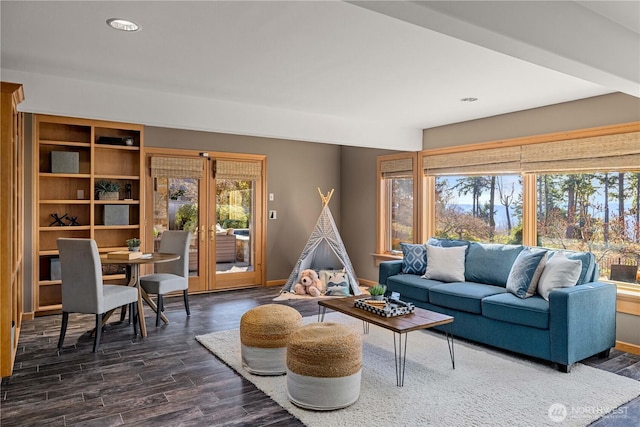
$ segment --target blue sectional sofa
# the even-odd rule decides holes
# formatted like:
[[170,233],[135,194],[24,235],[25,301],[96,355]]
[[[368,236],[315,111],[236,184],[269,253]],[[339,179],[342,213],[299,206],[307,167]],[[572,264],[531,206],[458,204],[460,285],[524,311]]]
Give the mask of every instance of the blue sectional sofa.
[[[563,251],[566,258],[582,261],[582,267],[577,285],[553,290],[548,294],[548,301],[536,294],[527,298],[521,298],[505,289],[511,268],[519,254],[526,247],[519,245],[488,244],[456,240],[430,239],[428,244],[441,247],[466,246],[464,262],[464,281],[446,282],[422,278],[420,274],[403,273],[403,260],[381,262],[379,272],[379,282],[387,286],[387,290],[401,293],[402,300],[414,303],[418,307],[454,316],[453,335],[555,363],[560,371],[569,372],[572,364],[596,354],[607,358],[610,348],[615,347],[616,311],[616,288],[613,284],[598,282],[599,272],[595,258],[592,253]],[[548,250],[546,259],[551,259],[558,251]],[[530,251],[545,250],[532,247]]]

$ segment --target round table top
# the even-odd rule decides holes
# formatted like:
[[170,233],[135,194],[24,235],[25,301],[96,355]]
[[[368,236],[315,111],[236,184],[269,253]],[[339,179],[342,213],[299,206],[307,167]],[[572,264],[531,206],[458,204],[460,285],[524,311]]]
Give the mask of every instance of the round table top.
[[101,262],[103,264],[148,264],[169,262],[174,261],[180,259],[180,255],[164,253],[146,253],[142,257],[133,259],[124,259],[108,258],[106,253],[100,256]]

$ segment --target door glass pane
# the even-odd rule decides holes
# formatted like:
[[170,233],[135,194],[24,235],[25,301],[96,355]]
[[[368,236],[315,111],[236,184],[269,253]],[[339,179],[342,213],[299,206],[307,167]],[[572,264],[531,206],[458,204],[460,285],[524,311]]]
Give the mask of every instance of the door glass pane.
[[154,192],[154,216],[153,220],[154,234],[154,251],[158,251],[162,232],[166,230],[188,230],[193,233],[189,256],[189,273],[193,276],[198,276],[198,258],[199,240],[197,235],[198,223],[198,179],[166,178],[156,178]]
[[216,273],[227,273],[249,271],[253,271],[253,228],[254,206],[254,181],[218,179],[216,185]]

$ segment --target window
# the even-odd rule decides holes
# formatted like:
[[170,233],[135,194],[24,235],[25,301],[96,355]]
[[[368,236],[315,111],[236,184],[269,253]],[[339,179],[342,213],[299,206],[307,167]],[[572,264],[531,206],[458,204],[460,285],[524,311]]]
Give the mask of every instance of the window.
[[640,172],[600,172],[579,174],[541,174],[537,176],[537,227],[539,246],[592,252],[597,258],[601,277],[624,282],[636,282],[638,266],[640,262]]
[[518,175],[490,175],[486,176],[441,176],[435,178],[435,230],[433,234],[437,237],[501,243],[522,243],[522,178]]
[[397,254],[401,253],[400,243],[405,242],[409,243],[414,241],[416,234],[416,207],[415,200],[416,196],[415,173],[416,153],[411,153],[378,157],[379,187],[379,208],[380,214],[378,220],[378,253]]

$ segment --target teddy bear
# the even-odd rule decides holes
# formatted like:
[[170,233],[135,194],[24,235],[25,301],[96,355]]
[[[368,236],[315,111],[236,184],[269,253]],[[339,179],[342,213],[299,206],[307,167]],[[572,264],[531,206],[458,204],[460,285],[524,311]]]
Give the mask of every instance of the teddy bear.
[[317,272],[311,269],[306,269],[301,271],[299,281],[295,284],[294,289],[294,293],[298,295],[304,295],[308,294],[315,297],[321,296],[324,291],[324,283],[320,280]]

